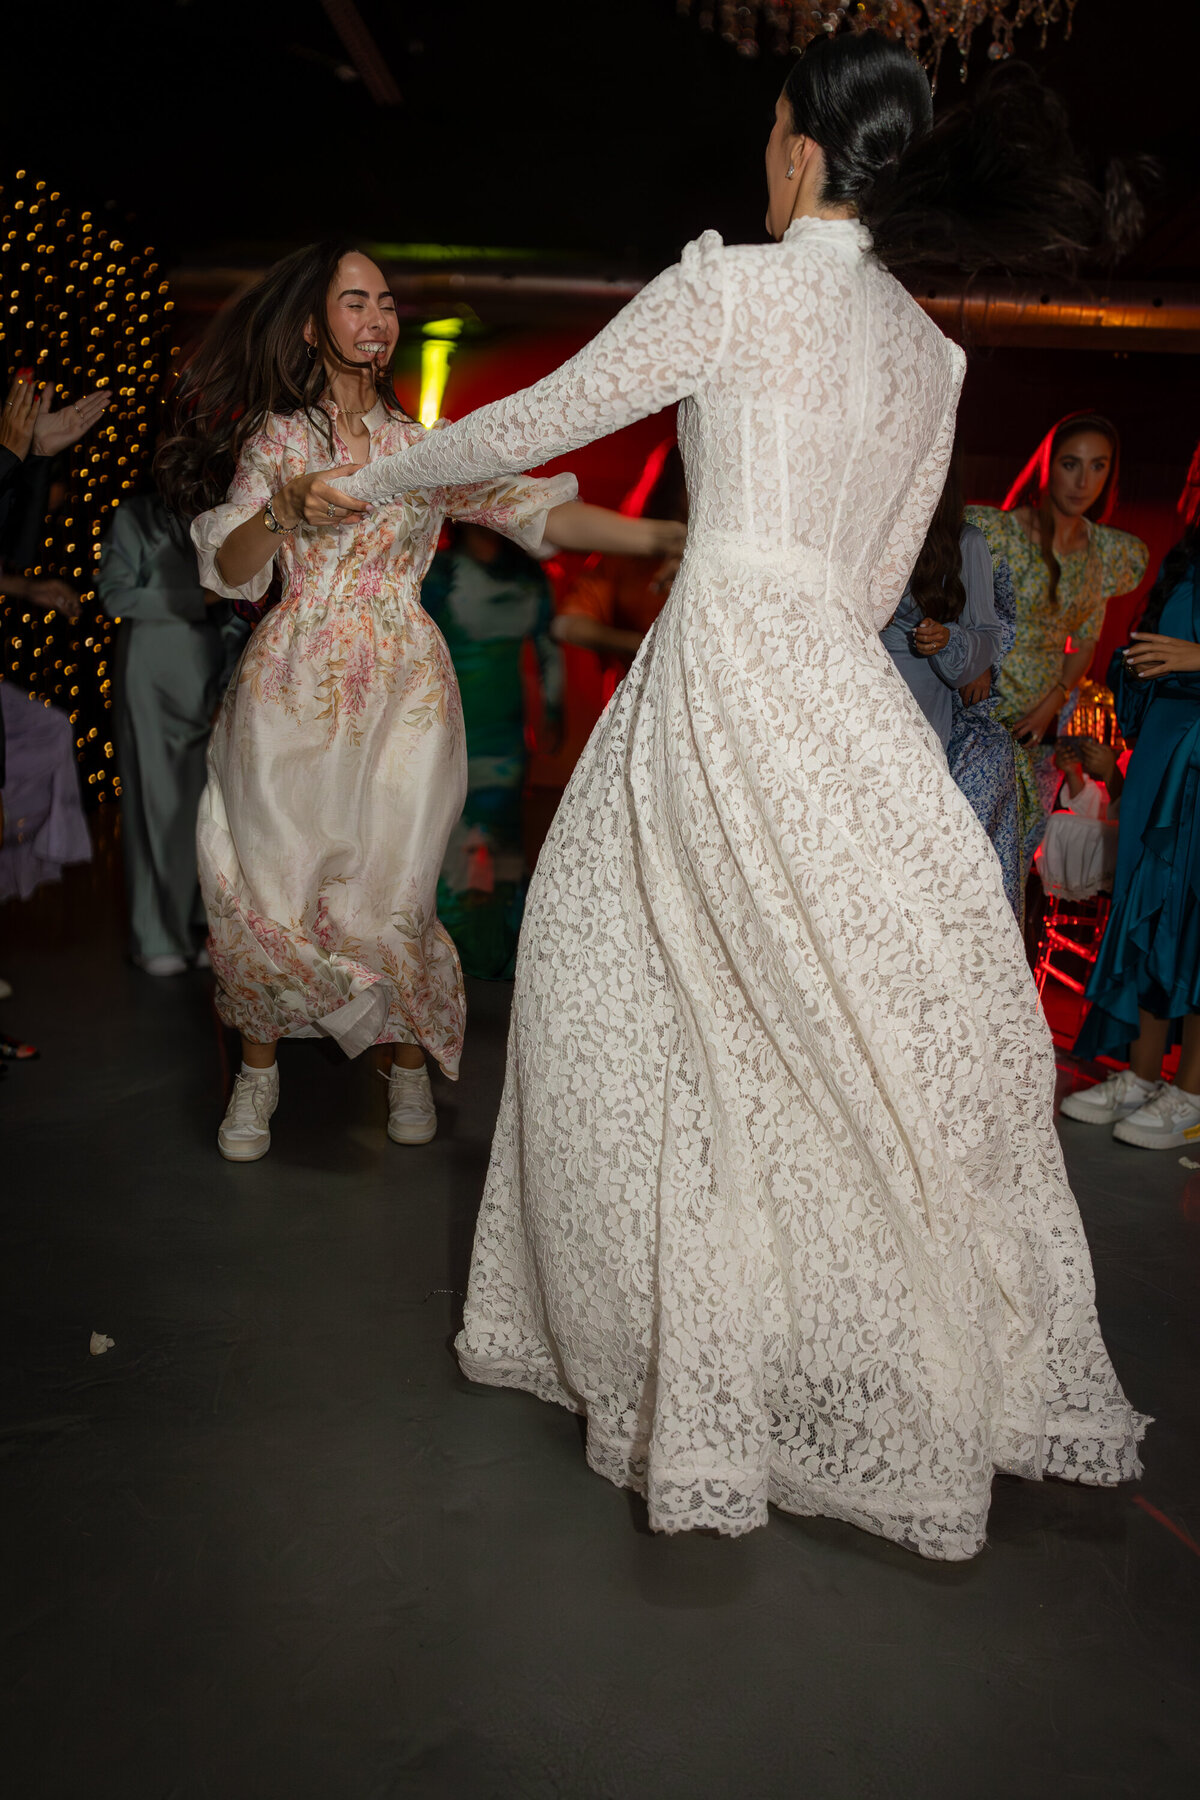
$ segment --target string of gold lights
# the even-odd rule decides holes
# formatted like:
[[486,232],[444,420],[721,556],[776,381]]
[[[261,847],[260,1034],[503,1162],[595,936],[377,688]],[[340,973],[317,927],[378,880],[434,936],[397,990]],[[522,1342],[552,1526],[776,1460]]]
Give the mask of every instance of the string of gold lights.
[[56,407],[107,386],[114,398],[100,425],[63,456],[61,493],[55,490],[38,544],[39,559],[25,574],[60,577],[80,592],[83,613],[74,625],[55,611],[31,613],[26,602],[0,600],[0,623],[5,651],[0,678],[13,680],[44,703],[62,705],[71,718],[88,798],[101,802],[120,795],[111,729],[113,625],[96,602],[94,578],[106,521],[135,484],[153,448],[154,418],[173,352],[168,343],[172,301],[152,248],[137,251],[88,211],[74,211],[59,191],[22,169],[0,186],[0,368],[5,390],[18,367],[33,366],[38,380],[52,384]]
[[1051,26],[1062,25],[1069,37],[1078,0],[676,0],[680,13],[695,13],[702,29],[717,31],[743,55],[755,56],[763,43],[776,51],[802,51],[818,34],[874,28],[900,39],[936,73],[945,50],[953,44],[959,51],[964,80],[974,32],[990,25],[989,57],[998,61],[1014,54],[1016,32],[1028,24],[1040,29],[1043,48]]

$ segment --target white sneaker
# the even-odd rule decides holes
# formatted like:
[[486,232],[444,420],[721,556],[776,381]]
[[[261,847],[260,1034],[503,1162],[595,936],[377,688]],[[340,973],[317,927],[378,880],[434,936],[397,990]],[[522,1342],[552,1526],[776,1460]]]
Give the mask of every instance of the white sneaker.
[[437,1118],[427,1068],[407,1069],[393,1065],[388,1078],[388,1136],[393,1142],[410,1145],[420,1145],[430,1142],[436,1134]]
[[1114,1125],[1113,1136],[1120,1141],[1142,1148],[1160,1150],[1174,1149],[1200,1140],[1200,1097],[1186,1094],[1172,1084],[1163,1083],[1157,1094],[1136,1112]]
[[144,972],[156,977],[171,977],[181,975],[187,971],[188,965],[185,957],[172,953],[134,958],[135,965]]
[[278,1104],[279,1094],[278,1067],[259,1075],[246,1075],[239,1072],[218,1136],[218,1147],[223,1157],[233,1161],[255,1161],[266,1155],[271,1142],[269,1121]]
[[1075,1091],[1062,1099],[1060,1110],[1067,1117],[1087,1124],[1110,1125],[1142,1109],[1157,1093],[1161,1084],[1148,1085],[1126,1068],[1096,1085]]

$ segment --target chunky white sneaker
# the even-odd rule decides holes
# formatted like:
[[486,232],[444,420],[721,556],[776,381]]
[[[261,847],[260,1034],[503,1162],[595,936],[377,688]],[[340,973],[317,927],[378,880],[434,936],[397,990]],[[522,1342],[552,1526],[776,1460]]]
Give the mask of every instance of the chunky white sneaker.
[[1142,1148],[1160,1150],[1174,1149],[1200,1141],[1200,1097],[1186,1094],[1172,1084],[1163,1083],[1157,1094],[1136,1112],[1114,1125],[1113,1136],[1120,1141]]
[[1067,1117],[1087,1124],[1110,1125],[1142,1109],[1158,1093],[1161,1083],[1149,1086],[1126,1068],[1096,1085],[1075,1091],[1062,1099],[1060,1110]]
[[255,1161],[266,1155],[271,1142],[269,1122],[279,1100],[279,1079],[277,1065],[268,1073],[248,1076],[239,1072],[218,1136],[218,1147],[223,1157],[233,1161]]
[[160,977],[172,977],[185,973],[188,967],[187,961],[183,956],[171,953],[166,953],[147,957],[137,957],[133,959],[137,967],[151,976]]
[[407,1069],[393,1065],[388,1078],[388,1135],[393,1142],[410,1145],[420,1145],[430,1142],[436,1134],[437,1118],[427,1068]]

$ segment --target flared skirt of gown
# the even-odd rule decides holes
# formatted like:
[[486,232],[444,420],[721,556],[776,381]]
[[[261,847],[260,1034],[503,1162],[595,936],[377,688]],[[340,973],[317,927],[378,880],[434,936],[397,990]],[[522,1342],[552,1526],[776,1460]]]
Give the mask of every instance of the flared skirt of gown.
[[588,745],[543,850],[531,891],[518,966],[506,1082],[476,1239],[459,1359],[471,1379],[525,1389],[586,1415],[589,1462],[604,1476],[646,1493],[653,1527],[741,1533],[764,1522],[768,1505],[848,1520],[933,1557],[963,1559],[982,1545],[994,1469],[1107,1484],[1136,1474],[1143,1421],[1129,1409],[1099,1334],[1088,1250],[1053,1125],[1054,1056],[995,855],[871,622],[825,589],[823,560],[810,554],[756,568],[705,543],[690,547],[670,602]]

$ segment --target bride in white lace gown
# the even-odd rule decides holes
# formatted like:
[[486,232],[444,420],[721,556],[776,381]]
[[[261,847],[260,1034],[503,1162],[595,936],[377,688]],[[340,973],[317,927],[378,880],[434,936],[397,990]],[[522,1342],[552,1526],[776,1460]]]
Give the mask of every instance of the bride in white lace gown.
[[[778,244],[732,249],[708,232],[559,372],[343,483],[366,498],[525,470],[678,400],[691,509],[687,550],[669,602],[588,745],[540,857],[521,940],[507,1072],[457,1354],[472,1380],[525,1389],[586,1415],[589,1462],[612,1481],[645,1491],[654,1528],[740,1533],[764,1522],[768,1505],[848,1520],[934,1557],[965,1558],[982,1545],[994,1469],[1108,1484],[1137,1473],[1141,1422],[1123,1397],[1097,1328],[1089,1255],[1052,1122],[1055,1059],[995,856],[878,634],[900,598],[943,482],[965,361],[880,263],[865,225],[839,213],[833,144],[796,130],[819,103],[792,76],[767,156]],[[805,80],[859,78],[863,39],[837,39]],[[892,45],[872,54],[901,79]]]

